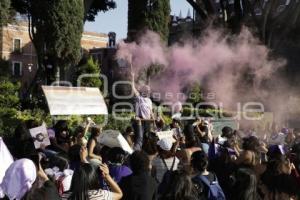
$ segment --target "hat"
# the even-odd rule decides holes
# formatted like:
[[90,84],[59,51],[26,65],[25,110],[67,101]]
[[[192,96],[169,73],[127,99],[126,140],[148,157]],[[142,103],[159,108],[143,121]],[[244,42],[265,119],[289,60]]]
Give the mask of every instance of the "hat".
[[168,138],[163,138],[157,142],[157,145],[162,149],[166,151],[170,151],[173,145],[172,140]]

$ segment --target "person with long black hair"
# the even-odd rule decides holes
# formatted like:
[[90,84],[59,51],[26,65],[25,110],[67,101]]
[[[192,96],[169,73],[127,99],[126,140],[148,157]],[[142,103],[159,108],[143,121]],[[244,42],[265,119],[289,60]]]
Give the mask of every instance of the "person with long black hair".
[[120,187],[121,187],[124,194],[123,200],[156,200],[157,198],[157,185],[156,181],[151,175],[149,169],[150,162],[148,156],[145,152],[141,151],[135,151],[129,158],[129,163],[133,173],[127,177],[123,177],[120,183]]
[[261,199],[257,191],[257,180],[256,175],[253,170],[246,168],[239,168],[234,177],[233,191],[232,194],[233,195],[231,199],[234,200],[257,200]]
[[[101,164],[99,168],[90,164],[84,163],[79,169],[75,171],[73,176],[70,190],[62,195],[62,200],[88,200],[92,199],[103,200],[117,200],[121,199],[123,194],[121,190],[117,184],[112,178],[109,174],[109,170],[106,164]],[[101,179],[107,182],[111,189],[111,191],[100,189]],[[101,174],[99,173],[101,170]]]
[[177,171],[172,171],[170,175],[170,180],[169,185],[168,185],[164,194],[162,194],[160,200],[196,200],[197,198],[195,188],[192,182],[191,178],[187,172],[183,171],[175,170]]

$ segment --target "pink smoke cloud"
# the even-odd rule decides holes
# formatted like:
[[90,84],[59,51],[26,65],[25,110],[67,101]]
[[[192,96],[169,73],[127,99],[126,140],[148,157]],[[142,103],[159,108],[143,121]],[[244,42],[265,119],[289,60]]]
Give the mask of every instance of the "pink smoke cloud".
[[[208,29],[199,40],[187,40],[183,43],[173,45],[169,47],[162,43],[158,34],[149,31],[136,43],[121,43],[118,50],[117,57],[126,59],[132,62],[133,70],[137,73],[146,68],[152,64],[160,64],[164,66],[164,70],[155,77],[151,77],[151,89],[163,94],[167,92],[174,94],[170,101],[175,102],[179,100],[176,94],[183,92],[183,87],[192,82],[197,82],[204,86],[204,89],[216,93],[216,102],[220,102],[226,106],[230,106],[238,102],[257,99],[262,99],[267,101],[275,96],[274,92],[263,85],[267,83],[272,84],[277,81],[276,71],[285,65],[284,59],[275,59],[270,56],[272,52],[255,38],[248,29],[244,28],[239,35],[231,35],[225,34],[221,31]],[[169,101],[164,96],[162,101]]]

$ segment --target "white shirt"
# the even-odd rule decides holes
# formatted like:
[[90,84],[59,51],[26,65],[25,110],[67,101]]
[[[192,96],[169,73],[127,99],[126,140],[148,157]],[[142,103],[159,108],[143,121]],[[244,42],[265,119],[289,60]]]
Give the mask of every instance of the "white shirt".
[[[111,192],[107,190],[104,190],[101,189],[97,190],[89,190],[88,192],[89,200],[113,200],[113,196],[112,192]],[[67,193],[63,193],[62,197],[60,198],[63,200],[68,200],[69,198],[72,194],[73,193],[68,192]]]
[[152,107],[152,103],[151,99],[147,97],[137,96],[136,101],[136,112],[137,116],[143,119],[151,119]]

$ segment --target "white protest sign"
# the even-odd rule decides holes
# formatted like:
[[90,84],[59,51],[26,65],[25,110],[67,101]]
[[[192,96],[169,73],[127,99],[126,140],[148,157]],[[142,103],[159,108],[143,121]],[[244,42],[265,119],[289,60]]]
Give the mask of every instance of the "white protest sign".
[[[8,169],[10,165],[14,162],[13,158],[4,142],[2,138],[0,136],[0,164],[1,162],[0,171],[0,186],[2,182],[5,175],[6,170]],[[0,198],[3,198],[4,196],[3,191],[1,191],[1,186],[0,189]]]
[[175,133],[173,128],[172,130],[166,131],[161,131],[156,133],[157,137],[158,135],[159,140],[164,139],[162,138],[166,138],[172,141],[172,143],[175,142],[174,135]]
[[119,147],[131,154],[133,153],[133,151],[131,147],[130,147],[128,143],[120,132],[115,130],[106,130],[102,132],[98,138],[98,142],[99,142],[102,144],[111,148],[115,147]]
[[38,149],[42,146],[40,145],[46,146],[50,145],[50,142],[49,137],[47,131],[46,125],[44,122],[41,126],[30,129],[29,130],[30,133],[34,141],[35,148]]
[[52,86],[42,86],[43,91],[45,95],[51,115],[93,115],[108,114],[107,107],[105,103],[104,99],[99,89],[100,88],[82,87],[74,87]]

